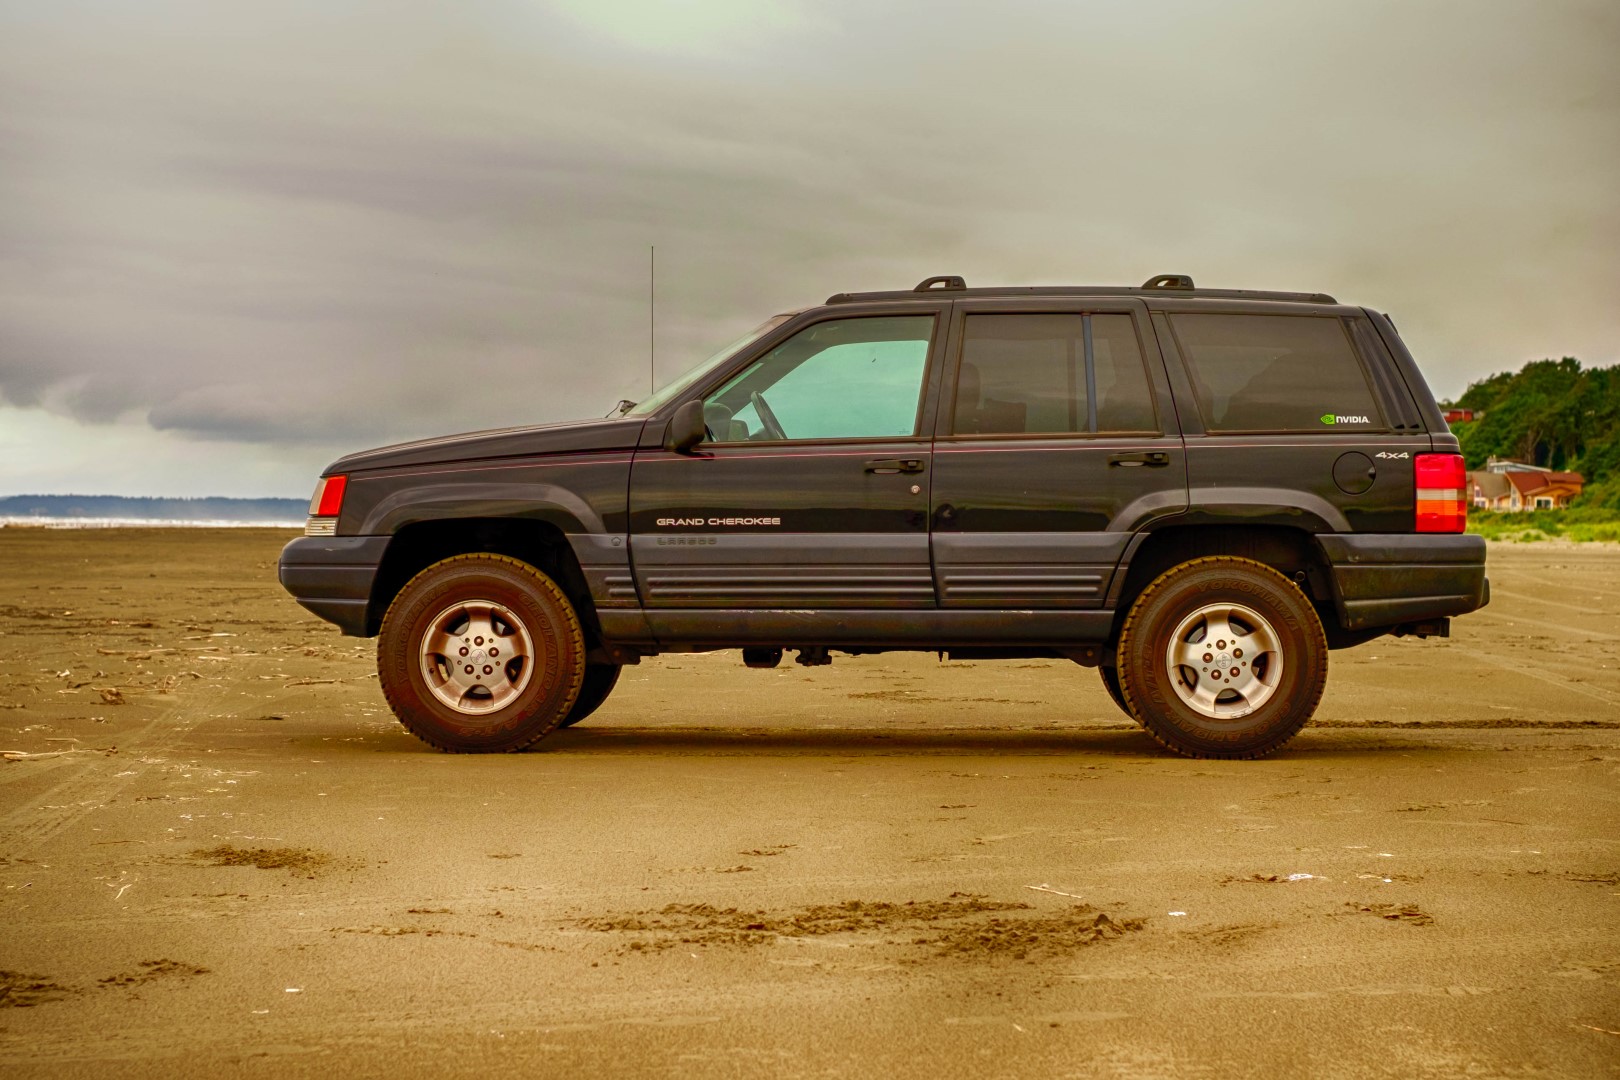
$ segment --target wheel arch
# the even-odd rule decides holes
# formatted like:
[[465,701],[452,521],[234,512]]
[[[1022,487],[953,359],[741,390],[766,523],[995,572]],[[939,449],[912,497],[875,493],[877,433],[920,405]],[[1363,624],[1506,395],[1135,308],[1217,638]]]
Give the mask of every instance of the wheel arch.
[[413,577],[436,562],[458,555],[484,552],[518,559],[551,576],[574,606],[590,648],[600,642],[601,634],[586,578],[566,533],[554,522],[535,518],[468,518],[435,518],[406,525],[394,533],[380,563],[367,606],[367,634],[376,635],[391,602]]
[[1187,524],[1166,526],[1145,533],[1129,548],[1111,587],[1109,601],[1115,612],[1110,641],[1116,641],[1129,609],[1145,587],[1166,570],[1192,559],[1219,556],[1235,556],[1260,562],[1296,582],[1316,610],[1333,649],[1360,643],[1363,639],[1351,640],[1340,628],[1327,561],[1311,532],[1302,528],[1279,525],[1229,525]]

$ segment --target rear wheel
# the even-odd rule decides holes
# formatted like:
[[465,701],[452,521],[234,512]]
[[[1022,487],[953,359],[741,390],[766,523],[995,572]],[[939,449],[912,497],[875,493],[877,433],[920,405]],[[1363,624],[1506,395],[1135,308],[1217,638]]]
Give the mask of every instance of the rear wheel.
[[384,619],[378,646],[379,678],[389,704],[402,724],[425,742],[451,752],[519,751],[553,730],[571,713],[586,673],[582,630],[572,605],[553,580],[529,564],[500,555],[460,555],[435,564],[415,576],[395,598]]
[[1144,589],[1130,609],[1119,643],[1119,683],[1127,708],[1161,744],[1190,757],[1255,758],[1269,754],[1291,739],[1312,716],[1326,685],[1327,642],[1315,610],[1294,582],[1263,563],[1235,557],[1197,559],[1170,569]]
[[585,719],[593,713],[604,703],[616,684],[622,671],[622,666],[615,664],[588,664],[579,694],[569,713],[559,724],[558,728],[567,728]]

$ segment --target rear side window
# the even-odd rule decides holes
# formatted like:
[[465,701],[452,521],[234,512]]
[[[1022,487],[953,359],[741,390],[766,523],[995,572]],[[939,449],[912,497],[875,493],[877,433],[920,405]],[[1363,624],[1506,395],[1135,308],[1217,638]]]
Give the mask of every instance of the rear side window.
[[1101,432],[1155,432],[1159,430],[1141,354],[1131,317],[1123,314],[1008,314],[967,315],[958,379],[952,431],[960,435],[1023,434],[1071,434]]
[[1171,319],[1208,431],[1336,432],[1385,429],[1386,425],[1341,320],[1333,317],[1221,314],[1171,314]]

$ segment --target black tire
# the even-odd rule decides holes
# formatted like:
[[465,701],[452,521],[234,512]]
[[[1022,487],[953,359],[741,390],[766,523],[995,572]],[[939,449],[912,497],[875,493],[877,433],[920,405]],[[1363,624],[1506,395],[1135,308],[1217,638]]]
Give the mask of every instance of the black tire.
[[606,700],[615,686],[622,671],[622,665],[612,664],[588,664],[577,699],[566,717],[558,724],[558,728],[568,728],[585,719],[597,710]]
[[1132,719],[1136,719],[1128,706],[1121,690],[1117,667],[1099,666],[1098,670],[1102,681],[1110,697],[1118,707]]
[[1130,609],[1118,645],[1120,689],[1130,712],[1166,748],[1189,757],[1245,759],[1263,757],[1281,747],[1309,721],[1321,699],[1327,675],[1327,642],[1317,613],[1297,585],[1267,565],[1235,556],[1196,559],[1168,570],[1143,590]]
[[384,617],[378,647],[379,682],[399,722],[426,743],[449,752],[511,752],[527,747],[555,729],[569,713],[579,695],[587,668],[582,630],[571,602],[552,579],[526,562],[482,552],[443,560],[418,573],[395,597]]

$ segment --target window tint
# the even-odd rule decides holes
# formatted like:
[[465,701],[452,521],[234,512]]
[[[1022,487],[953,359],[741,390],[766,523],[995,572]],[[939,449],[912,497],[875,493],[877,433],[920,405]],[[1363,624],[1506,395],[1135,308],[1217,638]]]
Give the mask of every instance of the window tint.
[[1034,314],[979,314],[966,317],[952,431],[958,434],[1028,434],[1158,430],[1149,387],[1131,319],[1128,315]]
[[1219,314],[1174,314],[1171,318],[1206,426],[1211,431],[1292,431],[1379,430],[1386,426],[1339,318],[1323,317]]
[[1159,432],[1151,391],[1131,317],[1123,314],[1100,314],[1091,316],[1095,387],[1097,403],[1097,431],[1102,432]]
[[812,325],[755,362],[705,402],[705,420],[715,440],[760,442],[809,439],[903,437],[914,435],[928,350],[934,324],[932,315],[834,320]]
[[956,395],[954,432],[962,434],[1073,432],[1088,430],[1088,402],[1085,383],[1083,323],[1081,315],[1008,314],[967,316]]

